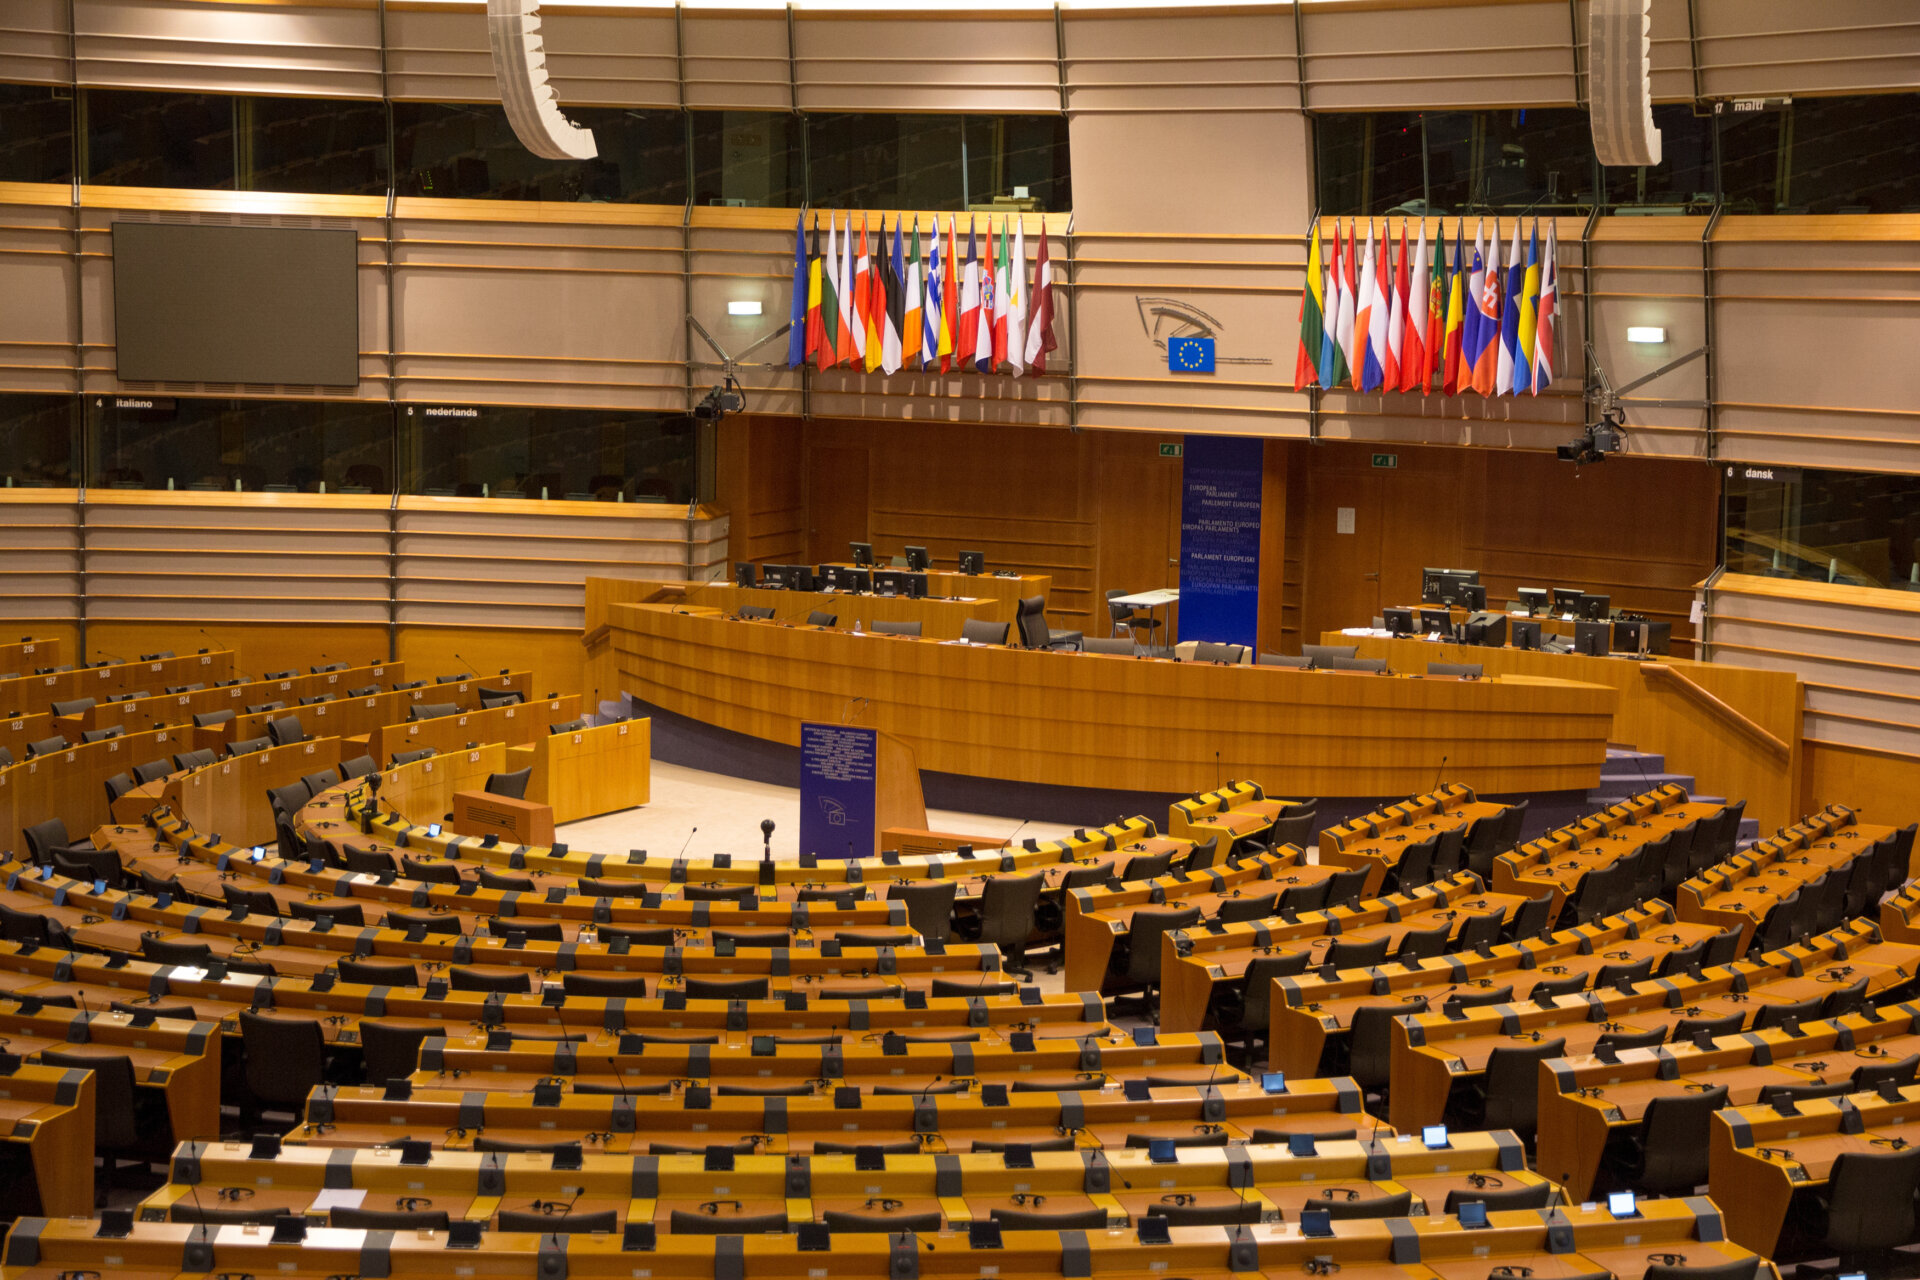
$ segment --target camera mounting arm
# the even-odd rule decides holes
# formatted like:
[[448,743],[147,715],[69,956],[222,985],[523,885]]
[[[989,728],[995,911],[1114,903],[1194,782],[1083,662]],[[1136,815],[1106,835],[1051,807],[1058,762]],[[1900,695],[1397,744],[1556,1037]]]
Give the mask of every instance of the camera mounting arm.
[[[1709,348],[1703,345],[1670,361],[1616,390],[1612,385],[1589,340],[1585,345],[1588,363],[1599,386],[1587,391],[1587,400],[1600,406],[1604,417],[1623,418],[1622,397],[1642,386],[1695,359],[1705,356]],[[1661,407],[1706,409],[1710,405],[1704,400],[1659,399],[1642,402],[1649,407]]]
[[[723,373],[737,380],[738,371],[743,365],[743,358],[762,347],[788,334],[792,327],[791,322],[784,323],[776,329],[754,342],[737,356],[729,354],[711,334],[696,316],[689,314],[687,318],[689,323],[712,350],[720,357]],[[754,367],[785,367],[783,362],[757,362]]]

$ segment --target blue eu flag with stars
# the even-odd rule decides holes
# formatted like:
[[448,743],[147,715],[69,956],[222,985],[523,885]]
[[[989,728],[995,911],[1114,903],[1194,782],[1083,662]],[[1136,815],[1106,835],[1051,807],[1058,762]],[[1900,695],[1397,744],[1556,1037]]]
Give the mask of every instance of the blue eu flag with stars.
[[1169,367],[1172,372],[1215,372],[1215,339],[1208,337],[1174,337],[1169,339],[1168,348]]

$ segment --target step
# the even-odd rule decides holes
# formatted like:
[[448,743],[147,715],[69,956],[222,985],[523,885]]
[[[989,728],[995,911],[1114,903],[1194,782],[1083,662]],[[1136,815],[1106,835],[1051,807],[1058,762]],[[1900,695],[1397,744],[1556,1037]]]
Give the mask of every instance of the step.
[[1663,755],[1656,753],[1648,753],[1625,749],[1609,749],[1603,762],[1602,777],[1627,777],[1636,776],[1643,771],[1651,773],[1664,771],[1665,763]]

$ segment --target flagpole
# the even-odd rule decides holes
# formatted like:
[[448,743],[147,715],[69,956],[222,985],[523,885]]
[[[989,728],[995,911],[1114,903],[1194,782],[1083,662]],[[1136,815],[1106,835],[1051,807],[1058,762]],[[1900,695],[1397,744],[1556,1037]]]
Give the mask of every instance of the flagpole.
[[[1078,414],[1078,331],[1076,306],[1068,328],[1067,350],[1069,366],[1066,376],[1068,427],[1071,432],[1077,434],[1081,431]],[[1060,236],[1064,246],[1068,280],[1077,281],[1074,223],[1074,214],[1069,212],[1068,221]],[[1058,313],[1057,303],[1062,295],[1056,294],[1056,318]],[[1072,295],[1077,303],[1077,293],[1068,290]],[[1058,287],[1063,281],[1056,279],[1054,283]]]
[[[1319,437],[1319,422],[1321,407],[1321,396],[1324,390],[1318,377],[1316,364],[1316,376],[1307,388],[1308,394],[1307,423],[1308,430],[1307,439],[1312,442]],[[1317,203],[1311,212],[1307,233],[1309,261],[1313,239],[1318,230],[1321,217],[1321,207]],[[1306,280],[1303,286],[1310,294],[1312,281]],[[1322,325],[1326,324],[1323,301],[1323,312]]]

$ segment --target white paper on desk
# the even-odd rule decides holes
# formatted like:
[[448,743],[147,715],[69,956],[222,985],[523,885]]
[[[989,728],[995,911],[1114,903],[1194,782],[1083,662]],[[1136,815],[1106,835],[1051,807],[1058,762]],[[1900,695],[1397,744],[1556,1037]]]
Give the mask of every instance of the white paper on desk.
[[317,1211],[327,1211],[333,1208],[360,1209],[367,1193],[366,1189],[334,1188],[320,1190],[311,1202],[310,1209]]

